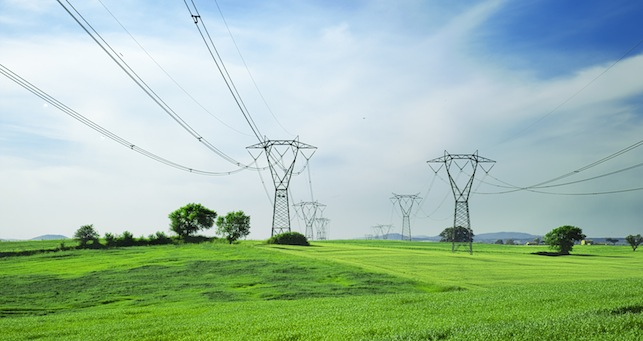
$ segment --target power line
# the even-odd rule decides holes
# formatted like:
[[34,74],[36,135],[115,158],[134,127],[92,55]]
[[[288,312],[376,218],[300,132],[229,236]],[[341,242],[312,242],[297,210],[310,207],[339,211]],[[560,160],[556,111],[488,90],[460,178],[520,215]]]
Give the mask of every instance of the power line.
[[183,0],[196,26],[198,31],[202,38],[218,70],[222,76],[225,83],[248,124],[259,142],[263,141],[262,135],[260,133],[245,104],[242,99],[218,51],[196,6],[193,0],[191,2],[194,9],[194,13],[188,4],[187,0]]
[[507,185],[505,186],[494,184],[480,180],[478,180],[482,183],[501,188],[512,188],[512,191],[507,191],[506,193],[525,189],[526,190],[534,188],[539,188],[537,189],[545,188],[549,188],[558,187],[585,182],[613,175],[634,169],[643,166],[643,163],[638,163],[638,164],[617,170],[588,178],[568,182],[559,184],[526,188],[523,188],[509,184],[495,177],[489,176],[496,180]]
[[242,135],[251,136],[247,134],[236,129],[222,120],[210,111],[202,104],[189,93],[183,86],[179,84],[177,80],[168,73],[129,31],[114,14],[101,0],[98,0],[104,8],[110,15],[121,27],[139,47],[166,76],[180,89],[196,104],[201,107],[204,111],[214,118],[220,123],[232,130]]
[[267,101],[260,90],[245,60],[242,55],[240,50],[229,27],[221,9],[217,0],[215,0],[215,3],[225,26],[236,49],[242,62],[243,62],[245,69],[246,69],[251,80],[260,97],[265,105],[268,111],[283,131],[290,135],[296,135],[291,133],[283,126],[274,113],[268,104]]
[[590,195],[611,194],[625,192],[635,191],[643,189],[643,188],[634,188],[603,192],[579,193],[558,193],[539,191],[535,190],[537,189],[559,187],[597,179],[620,173],[643,166],[643,162],[625,168],[599,175],[583,179],[560,184],[550,184],[559,180],[575,175],[604,163],[633,150],[643,145],[643,139],[618,151],[575,170],[545,181],[529,186],[522,187],[513,185],[509,183],[496,178],[492,176],[491,177],[508,186],[503,186],[487,183],[493,186],[504,188],[511,188],[511,190],[496,192],[475,192],[478,194],[503,194],[521,191],[528,191],[537,193],[548,194],[573,195]]
[[1,64],[0,65],[0,72],[5,76],[14,82],[63,112],[106,137],[130,149],[156,161],[175,168],[192,173],[203,175],[218,176],[230,175],[246,169],[245,167],[225,172],[218,172],[204,171],[185,166],[171,161],[146,150],[137,146],[133,143],[102,127],[84,116],[75,111],[45,92]]
[[72,4],[66,1],[76,14],[76,15],[66,6],[60,0],[56,0],[81,27],[101,48],[155,103],[182,127],[186,131],[209,149],[227,161],[237,166],[244,168],[252,169],[250,166],[242,164],[224,153],[202,136],[186,122],[166,103],[150,87],[120,56],[102,37]]

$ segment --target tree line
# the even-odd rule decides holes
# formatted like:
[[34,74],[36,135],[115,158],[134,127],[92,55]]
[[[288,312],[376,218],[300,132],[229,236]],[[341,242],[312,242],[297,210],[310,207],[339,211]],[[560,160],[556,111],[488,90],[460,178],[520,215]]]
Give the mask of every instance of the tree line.
[[[548,245],[562,255],[568,255],[572,250],[575,243],[585,239],[586,237],[581,228],[569,225],[564,225],[552,230],[545,235],[543,240],[544,244]],[[471,228],[467,228],[460,226],[455,227],[449,227],[440,232],[441,242],[447,242],[466,243],[473,242],[474,235]],[[624,239],[632,248],[635,252],[639,245],[643,243],[643,237],[639,234],[635,235],[629,235]],[[608,238],[606,241],[615,243],[619,241]]]
[[82,226],[75,232],[74,237],[79,243],[79,248],[125,247],[130,246],[157,245],[170,244],[178,242],[200,242],[212,240],[212,238],[196,235],[200,231],[210,229],[216,224],[217,228],[216,234],[225,239],[231,244],[250,233],[250,218],[242,211],[229,212],[224,216],[220,216],[214,211],[198,203],[190,203],[172,212],[167,216],[170,220],[170,231],[177,235],[172,237],[160,231],[146,237],[135,238],[131,232],[125,231],[119,235],[105,233],[104,238],[105,244],[101,244],[99,234],[92,224]]

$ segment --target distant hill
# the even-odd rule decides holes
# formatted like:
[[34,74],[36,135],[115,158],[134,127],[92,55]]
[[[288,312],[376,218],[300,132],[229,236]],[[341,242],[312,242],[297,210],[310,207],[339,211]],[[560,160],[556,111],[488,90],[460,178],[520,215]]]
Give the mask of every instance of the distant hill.
[[[370,236],[367,238],[379,239],[396,240],[400,240],[402,239],[402,235],[398,233],[391,233],[384,235],[384,237],[380,236]],[[421,235],[415,236],[414,234],[412,237],[413,241],[438,241],[442,238],[438,237],[433,237]]]
[[[516,242],[523,242],[532,241],[536,238],[542,238],[542,236],[534,235],[528,233],[516,232],[498,232],[494,233],[483,233],[479,235],[474,235],[474,242],[487,242],[492,243],[500,239],[504,241],[508,239],[512,239]],[[411,238],[415,241],[436,241],[436,242],[441,240],[441,236],[432,236],[418,235]],[[401,234],[397,233],[388,233],[384,239],[395,240],[401,240]],[[378,236],[377,239],[382,239],[382,237]]]
[[44,240],[54,240],[69,239],[69,238],[63,235],[58,235],[46,234],[48,235],[42,235],[31,239],[29,239],[33,241]]
[[542,238],[542,236],[534,235],[528,233],[516,232],[498,232],[494,233],[484,233],[474,236],[474,241],[479,241],[481,242],[490,241],[494,242],[498,240],[502,240],[504,241],[508,239],[512,239],[517,242],[522,241],[526,242],[528,241],[532,241],[537,238]]

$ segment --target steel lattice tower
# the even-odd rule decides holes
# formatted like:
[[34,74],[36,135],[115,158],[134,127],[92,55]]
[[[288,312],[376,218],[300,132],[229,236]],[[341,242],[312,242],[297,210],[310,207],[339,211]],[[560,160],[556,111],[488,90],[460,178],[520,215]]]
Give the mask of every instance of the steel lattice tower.
[[320,203],[316,201],[310,202],[301,202],[292,206],[298,207],[304,220],[306,228],[305,233],[305,237],[311,241],[314,237],[313,226],[318,213],[322,214],[325,205]]
[[[454,220],[452,242],[452,251],[456,250],[456,227],[463,227],[469,232],[468,240],[469,251],[472,255],[472,231],[471,227],[468,201],[477,169],[479,165],[487,174],[491,169],[496,161],[478,156],[478,150],[473,154],[449,154],[446,150],[443,157],[438,158],[427,161],[427,163],[439,163],[441,164],[437,171],[431,167],[436,173],[444,166],[447,172],[455,200],[455,205]],[[456,166],[460,171],[464,171],[466,167],[471,171],[470,176],[466,183],[458,183],[452,172],[452,166]],[[492,163],[489,169],[485,169],[480,163]]]
[[317,240],[327,240],[327,227],[330,220],[331,219],[321,217],[315,219],[315,222],[317,234]]
[[[260,149],[265,153],[275,188],[275,192],[273,206],[273,219],[271,236],[282,233],[291,231],[288,192],[288,188],[293,171],[298,155],[301,154],[307,160],[311,158],[315,151],[316,147],[299,142],[298,138],[294,140],[266,140],[257,144],[247,147],[249,149]],[[260,152],[254,159],[257,160],[261,154]],[[304,152],[309,150],[309,155]]]
[[393,193],[393,197],[391,199],[395,205],[396,201],[399,205],[402,212],[403,220],[402,224],[401,239],[404,240],[406,235],[406,239],[410,241],[412,240],[411,235],[410,218],[410,214],[415,201],[420,200],[419,194],[407,195],[400,195]]
[[393,225],[389,224],[379,224],[374,226],[373,227],[377,237],[378,233],[380,235],[382,239],[387,239],[391,229],[392,229]]

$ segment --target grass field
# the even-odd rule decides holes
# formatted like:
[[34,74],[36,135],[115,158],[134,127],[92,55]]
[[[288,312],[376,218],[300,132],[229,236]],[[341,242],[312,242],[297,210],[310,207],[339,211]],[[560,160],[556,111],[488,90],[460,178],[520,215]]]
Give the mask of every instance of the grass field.
[[[236,245],[215,243],[51,252],[24,256],[0,258],[0,340],[42,339],[83,340],[147,339],[152,340],[453,340],[643,340],[643,255],[623,246],[575,246],[572,256],[556,257],[537,256],[530,253],[548,250],[543,246],[474,245],[474,254],[450,251],[451,244],[390,241],[338,241],[316,242],[310,247],[277,246],[248,241]],[[0,243],[0,252],[56,247],[61,243],[46,241],[21,245],[5,242]]]

